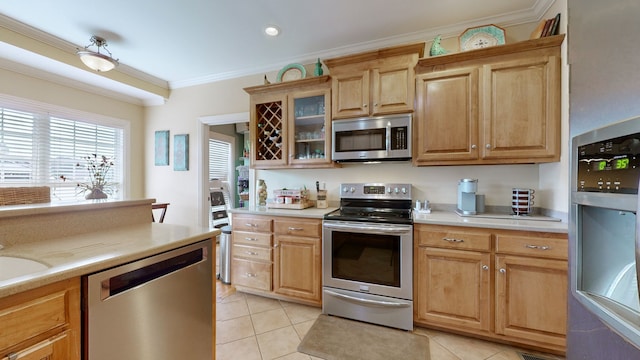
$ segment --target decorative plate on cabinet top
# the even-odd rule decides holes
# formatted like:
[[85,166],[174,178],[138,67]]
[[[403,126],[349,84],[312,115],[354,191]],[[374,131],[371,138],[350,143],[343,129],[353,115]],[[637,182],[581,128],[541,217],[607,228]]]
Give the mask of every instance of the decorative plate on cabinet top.
[[277,76],[277,82],[281,82],[286,81],[302,79],[306,77],[306,70],[303,65],[297,63],[293,63],[285,66],[279,72]]
[[485,25],[487,26],[482,26],[470,28],[464,31],[459,37],[460,49],[464,51],[489,47],[497,45],[501,45],[505,44],[505,30],[495,25]]

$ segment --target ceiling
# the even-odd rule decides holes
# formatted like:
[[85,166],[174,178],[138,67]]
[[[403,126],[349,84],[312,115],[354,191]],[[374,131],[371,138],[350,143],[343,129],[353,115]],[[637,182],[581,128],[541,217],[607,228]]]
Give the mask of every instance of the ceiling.
[[[104,1],[88,0],[80,2],[73,0],[3,0],[0,4],[0,66],[17,71],[35,71],[41,74],[50,74],[135,98],[146,104],[168,97],[170,89],[202,84],[241,76],[277,70],[290,63],[312,63],[316,60],[417,41],[429,41],[441,33],[444,38],[458,35],[467,28],[494,23],[505,27],[539,20],[555,0],[399,0],[326,0],[322,1],[300,0],[118,0]],[[109,73],[96,74],[86,69],[74,54],[76,50],[90,44],[92,34],[107,39],[108,48],[121,65]],[[277,25],[282,33],[274,38],[267,37],[262,30],[268,25]]]

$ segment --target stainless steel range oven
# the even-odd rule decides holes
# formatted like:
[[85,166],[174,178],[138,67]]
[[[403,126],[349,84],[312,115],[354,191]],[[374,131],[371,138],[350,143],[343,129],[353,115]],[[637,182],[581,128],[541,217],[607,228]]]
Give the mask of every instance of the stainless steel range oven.
[[412,268],[413,230],[411,208],[411,184],[341,184],[341,205],[339,209],[324,216],[323,224],[323,313],[406,330],[413,330],[413,277]]

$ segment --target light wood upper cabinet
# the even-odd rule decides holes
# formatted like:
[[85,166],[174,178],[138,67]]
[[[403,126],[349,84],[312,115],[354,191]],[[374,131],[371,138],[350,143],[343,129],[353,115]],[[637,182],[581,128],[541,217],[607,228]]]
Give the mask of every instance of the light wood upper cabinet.
[[336,119],[398,113],[413,112],[415,95],[414,78],[414,68],[419,58],[423,56],[424,50],[424,43],[418,43],[373,51],[344,57],[324,60],[331,74],[332,80],[332,117]]
[[560,159],[560,47],[565,35],[560,35],[540,39],[447,55],[422,59],[416,65],[416,84],[417,98],[413,137],[414,148],[413,165],[448,165],[555,162]]
[[369,114],[369,90],[370,76],[368,70],[364,70],[354,69],[353,71],[342,74],[338,74],[332,75],[332,92],[334,95],[332,101],[332,116],[336,118],[345,117],[352,117],[365,116]]
[[416,151],[416,159],[418,163],[433,161],[439,161],[444,157],[450,160],[476,160],[480,154],[477,148],[479,137],[478,131],[479,121],[479,68],[472,67],[442,71],[418,75],[416,77],[417,99],[418,97],[416,127],[419,132],[413,139]]
[[243,89],[250,94],[250,133],[251,145],[250,152],[252,168],[261,169],[288,168],[320,168],[337,166],[331,160],[331,101],[329,76],[318,76],[289,82],[257,86]]
[[560,56],[533,52],[530,57],[484,65],[483,98],[484,103],[483,128],[483,159],[522,159],[532,162],[559,161],[559,148],[560,124],[559,120],[560,98]]

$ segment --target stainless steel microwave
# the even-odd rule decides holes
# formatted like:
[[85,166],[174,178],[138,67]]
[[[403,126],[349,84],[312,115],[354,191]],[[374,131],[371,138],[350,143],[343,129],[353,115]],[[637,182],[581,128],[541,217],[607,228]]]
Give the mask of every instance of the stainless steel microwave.
[[339,162],[348,161],[361,161],[359,162],[388,160],[397,161],[411,159],[411,128],[412,118],[411,114],[399,114],[386,116],[361,118],[345,120],[333,120],[332,125],[332,159]]

